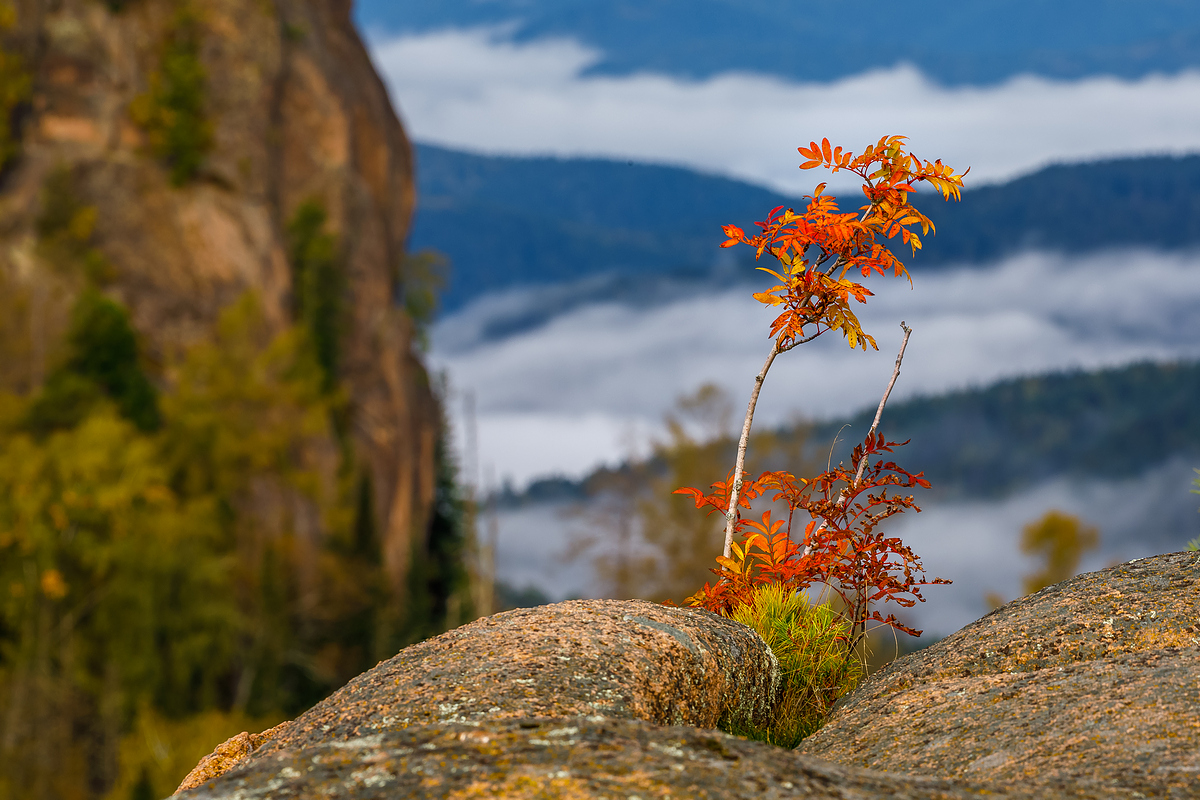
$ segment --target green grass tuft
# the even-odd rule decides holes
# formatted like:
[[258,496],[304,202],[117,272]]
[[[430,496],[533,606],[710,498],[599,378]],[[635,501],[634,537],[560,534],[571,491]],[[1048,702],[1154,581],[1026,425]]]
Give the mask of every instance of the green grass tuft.
[[847,649],[850,624],[827,606],[810,606],[802,592],[793,594],[778,585],[765,585],[756,589],[752,602],[735,608],[729,617],[754,629],[771,648],[779,663],[781,674],[773,718],[766,727],[734,730],[730,733],[791,748],[820,728],[836,700],[856,686],[864,672],[864,664],[858,656]]

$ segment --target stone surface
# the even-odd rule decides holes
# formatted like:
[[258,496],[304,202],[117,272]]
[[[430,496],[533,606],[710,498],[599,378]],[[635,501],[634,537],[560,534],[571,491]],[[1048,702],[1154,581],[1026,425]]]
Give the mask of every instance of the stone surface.
[[1119,797],[1200,797],[1200,553],[1177,553],[1142,559],[1077,577],[1008,604],[928,648],[893,662],[841,701],[826,726],[800,745],[799,751],[851,766],[986,781],[1009,787],[1034,785],[1050,796]]
[[[81,284],[49,263],[37,246],[36,222],[47,177],[60,166],[71,170],[78,202],[96,208],[97,218],[89,245],[101,251],[116,272],[105,291],[127,305],[146,350],[147,363],[165,366],[180,349],[208,335],[220,311],[248,290],[257,291],[269,323],[277,329],[289,319],[292,290],[285,229],[299,205],[314,197],[326,208],[351,296],[340,370],[351,404],[356,455],[369,474],[389,575],[402,590],[415,533],[423,530],[432,506],[437,413],[425,371],[412,353],[412,324],[395,305],[394,277],[400,268],[415,198],[411,147],[350,18],[351,0],[204,0],[190,5],[200,13],[200,60],[207,77],[204,113],[213,126],[213,143],[196,180],[175,188],[164,165],[147,151],[146,138],[130,117],[130,104],[149,87],[179,3],[157,0],[117,3],[94,0],[13,0],[17,25],[4,36],[4,48],[20,55],[33,80],[33,96],[18,118],[20,157],[0,174],[0,326],[34,333],[10,336],[0,351],[0,390],[23,392],[39,385],[48,370]],[[331,459],[329,484],[336,483],[336,459]]]
[[479,620],[408,648],[363,674],[295,720],[276,727],[253,740],[245,733],[220,745],[180,786],[181,791],[248,760],[282,752],[430,724],[582,717],[643,720],[662,725],[689,724],[712,729],[725,720],[765,720],[771,709],[779,668],[767,645],[749,628],[705,611],[668,607],[644,601],[577,600],[534,608],[514,610]]
[[252,753],[277,734],[288,723],[283,723],[259,733],[249,733],[244,731],[230,738],[215,748],[213,752],[203,758],[181,783],[176,793],[202,784],[228,771],[247,759]]
[[842,766],[775,747],[693,727],[664,727],[637,720],[592,718],[548,720],[491,720],[477,724],[435,723],[358,738],[257,755],[241,767],[179,796],[181,800],[239,800],[299,798],[549,798],[697,798],[763,800],[778,798],[935,800],[1034,797],[1028,793],[992,791],[979,784],[881,773]]
[[529,609],[518,609],[479,620],[408,648],[360,676],[292,722],[258,752],[262,754],[356,738],[417,725],[490,720],[592,716],[642,720],[663,725],[684,724],[714,729],[724,719],[764,721],[770,712],[779,667],[767,645],[749,628],[705,611],[667,607],[645,601],[577,600]]
[[828,724],[793,752],[711,731],[718,720],[736,713],[758,716],[768,704],[776,668],[757,635],[718,616],[635,601],[577,601],[497,615],[404,650],[289,724],[220,777],[181,795],[186,798],[323,797],[889,797],[929,798],[1002,797],[1200,797],[1200,553],[1179,553],[1144,559],[1079,577],[1013,602],[940,642],[888,665],[840,703]]

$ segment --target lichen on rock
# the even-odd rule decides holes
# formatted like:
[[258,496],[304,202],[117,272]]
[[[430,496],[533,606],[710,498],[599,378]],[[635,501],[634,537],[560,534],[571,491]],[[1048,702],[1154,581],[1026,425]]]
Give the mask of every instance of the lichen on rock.
[[719,616],[636,601],[577,601],[497,615],[408,648],[301,716],[217,779],[183,794],[188,800],[268,797],[721,797],[1045,798],[1192,797],[1200,795],[1200,643],[1196,643],[1200,553],[1179,553],[1140,560],[1072,579],[1005,606],[941,642],[892,663],[845,698],[826,725],[793,752],[711,730],[726,713],[758,714],[770,706],[777,668],[753,631]]
[[890,664],[844,698],[824,727],[800,745],[801,752],[864,768],[985,780],[1002,786],[1035,785],[1052,796],[1200,796],[1200,553],[1176,553],[1146,558],[1076,577],[1010,603],[935,644]]
[[840,766],[714,730],[721,721],[770,714],[779,667],[763,641],[748,627],[708,612],[667,607],[643,601],[581,600],[499,614],[410,647],[355,680],[299,718],[278,728],[262,747],[249,752],[243,739],[222,746],[237,754],[233,769],[180,795],[182,799],[426,797],[481,798],[687,797],[691,798],[858,797],[939,798],[1028,797],[1020,792],[998,794],[966,781],[891,775]]

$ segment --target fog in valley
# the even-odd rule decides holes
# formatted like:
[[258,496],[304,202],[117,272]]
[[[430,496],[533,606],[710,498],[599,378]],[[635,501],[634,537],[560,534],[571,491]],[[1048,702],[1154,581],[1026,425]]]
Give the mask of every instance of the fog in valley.
[[[865,281],[876,293],[860,311],[864,329],[876,337],[880,351],[851,351],[843,340],[827,335],[777,358],[764,385],[756,417],[757,426],[776,426],[796,418],[837,419],[876,404],[889,377],[901,337],[900,320],[914,329],[893,399],[985,385],[1001,378],[1065,369],[1115,366],[1143,359],[1166,361],[1200,356],[1200,255],[1128,251],[1078,257],[1039,253],[1016,256],[989,267],[915,272],[912,289],[903,278],[875,276]],[[661,418],[678,397],[714,381],[743,406],[771,343],[767,335],[773,315],[750,296],[770,286],[768,275],[747,270],[757,283],[707,292],[691,291],[678,301],[636,305],[600,302],[572,309],[532,329],[499,338],[482,338],[480,316],[510,313],[523,297],[473,306],[441,320],[433,330],[431,364],[449,373],[452,391],[474,394],[478,418],[478,463],[519,489],[533,478],[556,474],[579,476],[598,466],[645,454],[648,440],[661,434]],[[462,403],[455,403],[455,429],[463,431]],[[523,300],[536,302],[537,292],[526,292]]]
[[[916,273],[912,289],[904,279],[874,277],[869,283],[878,293],[862,310],[863,327],[879,339],[880,352],[851,351],[844,342],[829,336],[779,357],[764,386],[755,423],[762,429],[798,418],[838,418],[876,403],[892,369],[903,319],[914,329],[894,400],[987,384],[1001,378],[1065,369],[1115,366],[1143,359],[1166,361],[1200,356],[1200,256],[1195,255],[1127,251],[1076,257],[1030,252],[991,266]],[[478,463],[492,490],[502,481],[519,490],[534,478],[555,474],[579,477],[600,464],[615,465],[630,455],[644,458],[674,400],[707,380],[720,384],[741,408],[767,349],[770,313],[753,300],[749,285],[704,292],[691,289],[677,302],[626,304],[599,302],[576,308],[509,336],[487,338],[479,317],[513,315],[538,296],[532,291],[477,306],[442,320],[434,331],[432,361],[448,372],[458,397],[472,392],[477,415]],[[925,503],[925,511],[895,519],[889,526],[922,556],[929,576],[950,578],[955,584],[927,588],[927,602],[904,614],[913,625],[944,635],[985,613],[990,591],[1012,600],[1034,565],[1017,547],[1021,528],[1056,508],[1100,528],[1101,546],[1080,564],[1086,570],[1182,547],[1200,532],[1197,497],[1188,493],[1194,465],[1177,458],[1126,480],[1059,478],[999,499]],[[563,561],[571,537],[585,527],[569,502],[498,509],[493,519],[497,537],[497,576],[515,587],[534,586],[553,599],[601,594],[587,560]],[[461,432],[466,422],[459,413],[455,427]]]

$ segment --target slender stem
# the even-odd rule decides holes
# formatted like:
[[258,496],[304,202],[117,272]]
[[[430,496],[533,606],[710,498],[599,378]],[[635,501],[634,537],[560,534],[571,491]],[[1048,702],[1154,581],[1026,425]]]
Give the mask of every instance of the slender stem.
[[788,351],[799,345],[812,341],[824,332],[823,330],[818,330],[818,331],[808,336],[798,340],[795,340],[791,343],[785,346],[779,346],[778,353],[783,353]]
[[755,379],[755,383],[748,406],[738,446],[732,490],[726,515],[727,520],[723,552],[725,558],[731,557],[734,531],[737,518],[738,499],[743,483],[743,472],[748,441],[757,400],[767,373],[774,359],[781,351],[778,340],[776,340],[760,372]]
[[[896,359],[892,375],[886,388],[867,436],[873,436],[880,421],[883,410],[899,375],[902,361],[912,329],[902,320],[901,325],[904,335],[900,349]],[[870,606],[862,586],[855,586],[855,620],[852,628],[853,640],[851,651],[865,635],[866,616]],[[860,460],[854,481],[840,491],[838,501],[839,505],[846,501],[846,497],[856,489],[862,477],[868,459],[865,452]],[[848,524],[849,509],[847,505],[843,519],[843,524]]]
[[[867,436],[872,436],[876,430],[886,403],[899,375],[904,354],[912,330],[902,320],[901,327],[904,332],[902,344],[895,362],[893,373],[884,393]],[[862,476],[867,460],[865,455],[860,461],[852,487],[856,487]]]

